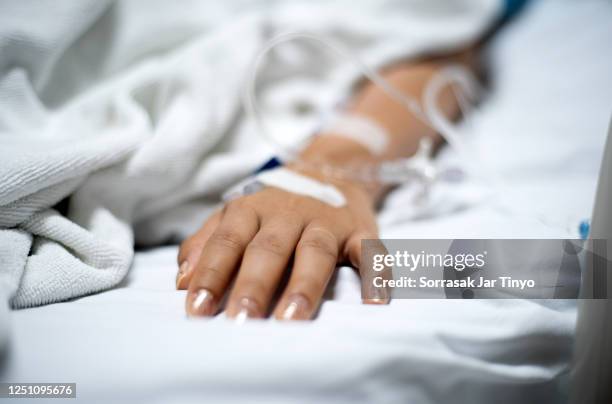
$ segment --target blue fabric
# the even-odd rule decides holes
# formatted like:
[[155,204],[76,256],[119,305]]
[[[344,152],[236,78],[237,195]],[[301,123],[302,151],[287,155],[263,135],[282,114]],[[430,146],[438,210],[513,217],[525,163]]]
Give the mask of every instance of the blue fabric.
[[504,0],[505,6],[504,10],[503,19],[508,19],[512,18],[519,13],[519,12],[522,8],[528,1],[529,0]]
[[276,157],[273,157],[270,159],[256,170],[255,174],[265,171],[270,170],[277,167],[282,166],[282,162]]

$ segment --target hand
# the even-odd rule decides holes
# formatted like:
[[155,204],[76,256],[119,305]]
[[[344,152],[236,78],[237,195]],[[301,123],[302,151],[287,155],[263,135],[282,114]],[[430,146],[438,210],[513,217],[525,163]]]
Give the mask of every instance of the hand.
[[[212,316],[218,311],[219,305],[234,278],[235,282],[227,301],[226,312],[230,318],[262,318],[272,311],[276,319],[310,319],[316,311],[327,285],[338,262],[349,262],[358,269],[361,253],[361,239],[378,238],[373,202],[367,192],[355,184],[328,180],[343,193],[347,201],[345,206],[336,208],[316,199],[269,187],[250,195],[231,201],[206,221],[199,231],[182,243],[178,257],[180,268],[177,278],[177,289],[189,289],[186,302],[186,312],[192,316]],[[287,284],[273,312],[271,302],[285,272],[292,262],[293,267]],[[386,299],[375,299],[369,303],[387,303]]]

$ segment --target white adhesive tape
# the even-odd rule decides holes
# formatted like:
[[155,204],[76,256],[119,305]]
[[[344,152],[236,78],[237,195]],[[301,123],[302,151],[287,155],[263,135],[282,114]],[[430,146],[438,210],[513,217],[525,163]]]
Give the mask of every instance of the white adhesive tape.
[[386,130],[371,119],[357,115],[351,114],[346,114],[335,117],[326,125],[322,129],[321,133],[325,136],[338,136],[350,139],[360,144],[368,149],[373,155],[382,155],[387,149],[389,141],[389,136]]
[[289,192],[314,198],[334,207],[342,207],[346,205],[346,200],[343,194],[336,187],[297,173],[285,168],[281,167],[260,173],[240,183],[226,192],[222,198],[226,201],[231,200],[241,196],[250,194],[258,191],[265,186],[269,186],[279,188]]

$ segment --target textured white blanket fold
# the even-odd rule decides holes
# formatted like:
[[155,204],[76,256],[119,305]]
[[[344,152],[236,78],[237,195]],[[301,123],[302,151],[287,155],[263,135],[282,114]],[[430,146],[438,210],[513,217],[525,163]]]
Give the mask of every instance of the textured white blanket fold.
[[[42,305],[108,289],[122,280],[132,261],[134,243],[153,244],[178,238],[201,223],[224,189],[247,174],[273,152],[253,131],[249,120],[240,119],[240,90],[254,54],[269,36],[292,29],[324,34],[348,45],[375,67],[419,52],[449,50],[474,40],[495,20],[501,5],[495,0],[359,2],[359,9],[351,1],[317,2],[304,1],[278,2],[126,1],[114,2],[95,0],[56,2],[26,0],[0,3],[0,286],[5,299],[14,308]],[[303,44],[288,44],[273,55],[263,72],[260,96],[274,129],[292,139],[298,139],[314,127],[320,114],[335,105],[357,73],[347,61],[328,60],[323,51]],[[68,214],[61,215],[53,206],[70,195]]]

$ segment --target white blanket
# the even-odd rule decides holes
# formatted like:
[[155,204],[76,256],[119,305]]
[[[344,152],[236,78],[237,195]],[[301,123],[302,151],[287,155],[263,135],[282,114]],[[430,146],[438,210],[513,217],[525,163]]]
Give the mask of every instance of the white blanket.
[[[154,244],[181,237],[198,225],[218,200],[218,193],[252,170],[273,152],[252,130],[251,122],[240,119],[239,93],[254,54],[268,36],[288,30],[311,31],[343,41],[374,66],[429,50],[446,50],[475,40],[500,12],[498,0],[360,2],[358,8],[350,1],[323,2],[297,1],[279,3],[263,2],[135,1],[107,2],[96,0],[54,3],[32,1],[0,2],[0,248],[2,293],[14,308],[42,305],[108,289],[124,279],[133,257],[133,243]],[[278,130],[295,140],[313,128],[320,113],[333,107],[358,75],[346,61],[327,60],[320,50],[299,43],[279,51],[262,74],[261,96]],[[64,216],[51,207],[70,194],[68,214]]]

